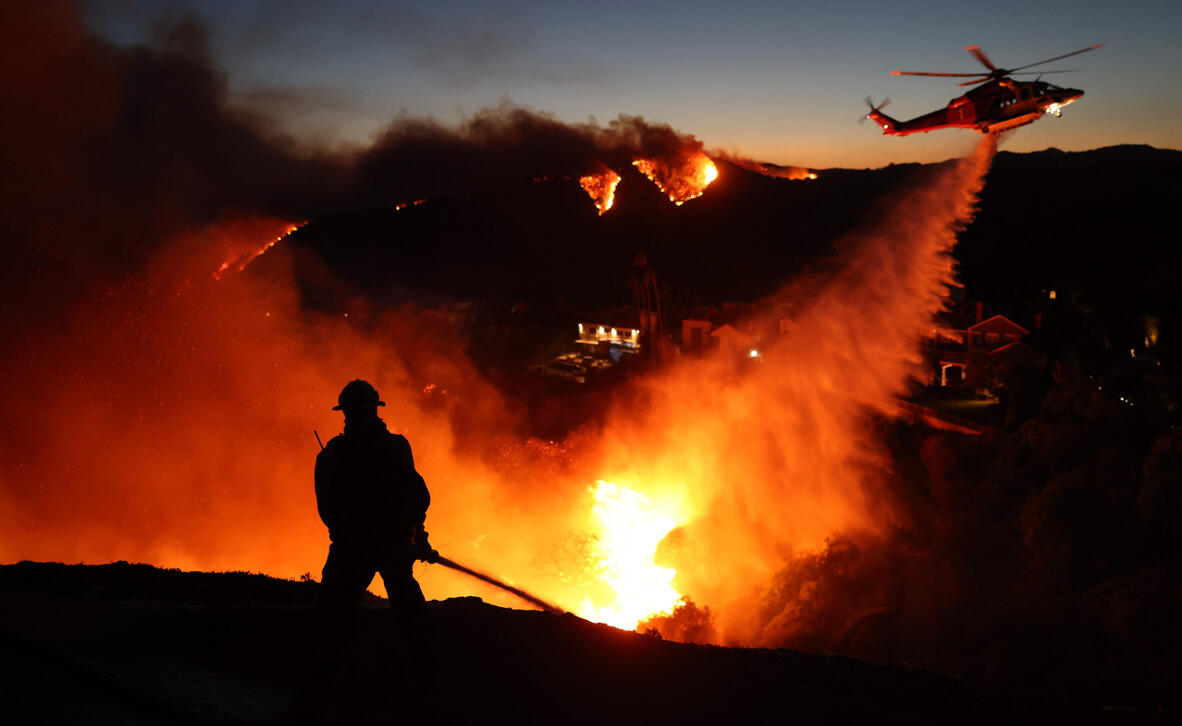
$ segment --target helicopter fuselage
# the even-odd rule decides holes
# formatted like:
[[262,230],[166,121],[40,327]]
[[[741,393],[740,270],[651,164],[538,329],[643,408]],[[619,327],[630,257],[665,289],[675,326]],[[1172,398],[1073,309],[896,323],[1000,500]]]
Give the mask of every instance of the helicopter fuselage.
[[900,136],[946,128],[964,128],[986,133],[996,133],[1031,123],[1048,114],[1059,117],[1062,109],[1082,96],[1084,92],[1078,89],[1063,88],[1041,81],[1017,81],[1004,77],[980,86],[950,101],[946,107],[906,121],[898,121],[873,108],[868,117],[882,127],[884,135]]

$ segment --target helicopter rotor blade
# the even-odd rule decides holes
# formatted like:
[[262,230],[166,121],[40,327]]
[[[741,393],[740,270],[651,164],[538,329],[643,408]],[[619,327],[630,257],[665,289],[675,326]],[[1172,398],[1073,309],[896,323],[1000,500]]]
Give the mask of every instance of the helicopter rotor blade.
[[991,80],[994,76],[983,76],[985,77],[980,77],[973,80],[963,82],[956,84],[959,88],[960,87],[975,85]]
[[992,72],[996,72],[998,69],[992,62],[985,53],[981,50],[979,46],[973,45],[964,47],[967,51]]
[[931,72],[899,71],[891,71],[892,75],[934,76],[943,77],[973,77],[985,75],[978,72],[970,73],[953,73]]
[[1094,50],[1104,46],[1101,43],[1069,53],[1033,63],[1030,63],[1010,70],[1009,72],[1015,71],[1047,63]]
[[1081,69],[1064,69],[1060,70],[1038,71],[1021,71],[1012,73],[1011,75],[1041,75],[1055,73],[1064,73],[1077,72]]

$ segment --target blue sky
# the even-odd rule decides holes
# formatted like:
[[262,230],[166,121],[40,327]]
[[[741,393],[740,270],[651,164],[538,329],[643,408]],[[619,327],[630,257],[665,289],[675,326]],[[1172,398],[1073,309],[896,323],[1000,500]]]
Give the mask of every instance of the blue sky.
[[265,107],[290,133],[310,139],[364,144],[399,112],[454,122],[481,108],[507,101],[553,113],[566,121],[609,120],[622,113],[668,123],[703,140],[709,148],[727,148],[765,161],[812,166],[873,167],[895,162],[939,160],[962,153],[976,140],[973,132],[953,130],[902,138],[883,138],[871,124],[857,125],[865,96],[892,98],[890,113],[903,120],[939,107],[961,92],[951,80],[893,77],[891,69],[973,72],[981,68],[962,48],[977,43],[1000,65],[1013,67],[1101,42],[1105,48],[1048,66],[1083,70],[1047,79],[1087,91],[1060,119],[1046,119],[1017,131],[1002,147],[1020,152],[1054,146],[1073,151],[1126,142],[1182,149],[1182,3],[1161,0],[1122,3],[865,1],[803,2],[572,2],[432,3],[267,1],[96,0],[82,3],[89,27],[117,44],[144,42],[161,23],[191,16],[208,27],[212,56],[226,74],[237,103]]

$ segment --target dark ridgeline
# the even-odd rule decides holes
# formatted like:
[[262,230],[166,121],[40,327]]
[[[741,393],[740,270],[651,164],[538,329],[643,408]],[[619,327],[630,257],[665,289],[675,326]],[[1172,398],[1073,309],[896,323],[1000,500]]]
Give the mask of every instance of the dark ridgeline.
[[[326,303],[347,293],[332,287],[347,279],[349,292],[388,302],[451,300],[546,303],[561,299],[588,306],[615,305],[629,298],[626,280],[637,252],[646,251],[649,264],[667,284],[701,299],[750,300],[769,294],[806,261],[831,252],[831,242],[863,220],[873,202],[893,185],[903,183],[915,165],[891,167],[875,172],[832,171],[817,181],[776,180],[718,161],[720,176],[700,197],[677,207],[637,170],[624,166],[612,209],[599,217],[592,201],[572,177],[500,184],[469,195],[430,198],[418,205],[327,217],[313,221],[290,238],[297,255],[297,271],[311,300]],[[269,263],[262,257],[256,264],[263,275]],[[324,264],[338,281],[330,281],[320,266]]]
[[[905,185],[921,164],[894,165],[874,170],[820,170],[818,180],[775,180],[719,160],[720,176],[701,197],[677,207],[635,169],[622,168],[614,207],[601,217],[573,177],[502,183],[462,195],[438,197],[395,211],[393,201],[384,209],[318,218],[290,238],[297,255],[297,272],[310,302],[330,306],[359,293],[381,302],[458,300],[549,303],[559,300],[599,306],[628,302],[627,278],[637,251],[647,251],[649,264],[673,294],[704,301],[753,301],[770,293],[812,261],[831,255],[833,241],[872,218],[877,204]],[[1118,312],[1177,314],[1179,301],[1171,283],[1182,273],[1182,246],[1171,243],[1174,211],[1181,196],[1182,152],[1122,145],[1086,152],[999,153],[982,194],[979,216],[962,235],[956,255],[968,296],[977,299],[1021,301],[1056,287]],[[265,257],[254,263],[260,273],[270,266]]]
[[1176,317],[1182,310],[1178,282],[1182,277],[1182,256],[1176,212],[1182,200],[1182,151],[1124,144],[1083,152],[1065,152],[1055,149],[1026,154],[998,153],[980,199],[980,216],[962,235],[956,254],[969,294],[977,299],[1019,299],[1047,288],[1079,293],[1092,304],[1116,313],[1152,314]]

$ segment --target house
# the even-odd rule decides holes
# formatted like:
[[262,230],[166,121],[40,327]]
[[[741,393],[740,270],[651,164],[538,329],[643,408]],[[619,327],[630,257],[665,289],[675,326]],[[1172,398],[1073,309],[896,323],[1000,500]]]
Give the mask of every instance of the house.
[[978,302],[977,309],[978,322],[961,329],[953,327],[934,327],[926,348],[939,370],[938,379],[942,387],[965,381],[966,369],[976,360],[981,360],[985,357],[1037,365],[1045,362],[1043,356],[1024,342],[1030,331],[1001,314],[981,320],[981,306]]
[[719,350],[745,357],[757,358],[762,344],[769,343],[777,337],[777,331],[772,325],[771,311],[757,309],[755,305],[748,303],[724,303],[721,310],[709,307],[696,308],[690,316],[682,320],[681,349],[683,353],[699,353],[709,350]]
[[717,341],[716,345],[722,350],[731,353],[740,353],[744,354],[755,348],[755,338],[751,333],[742,331],[730,323],[726,323],[711,331],[710,336]]
[[967,342],[969,350],[995,350],[1004,345],[1020,341],[1030,332],[1002,315],[995,315],[968,327],[967,332]]
[[614,362],[619,362],[624,355],[638,354],[642,349],[641,332],[638,328],[623,328],[615,326],[590,323],[577,323],[578,334],[575,343],[584,355],[592,357],[609,358]]
[[711,343],[710,334],[715,326],[711,318],[703,316],[683,319],[682,324],[682,338],[681,343],[683,351],[699,351],[704,349]]

